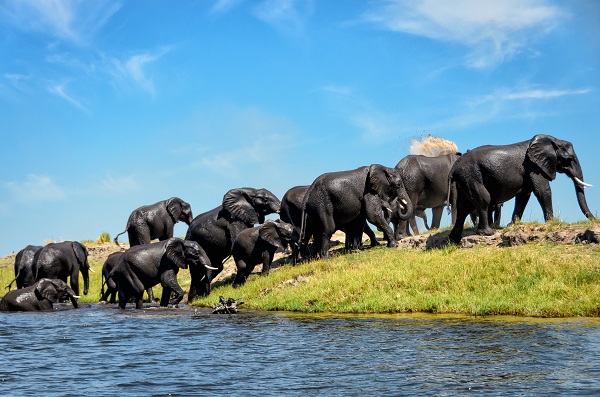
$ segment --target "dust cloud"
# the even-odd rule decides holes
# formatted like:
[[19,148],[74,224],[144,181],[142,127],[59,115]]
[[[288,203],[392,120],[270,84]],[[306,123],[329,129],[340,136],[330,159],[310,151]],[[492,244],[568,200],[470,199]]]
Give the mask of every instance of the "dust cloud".
[[410,147],[410,154],[417,155],[423,155],[431,157],[454,153],[458,151],[457,145],[453,142],[439,137],[434,137],[430,135],[420,139],[412,139]]

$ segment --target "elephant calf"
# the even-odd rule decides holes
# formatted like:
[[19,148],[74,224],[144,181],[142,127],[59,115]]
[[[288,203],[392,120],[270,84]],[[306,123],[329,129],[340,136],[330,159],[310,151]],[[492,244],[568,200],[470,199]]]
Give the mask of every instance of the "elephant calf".
[[246,281],[256,265],[262,262],[263,266],[262,270],[262,274],[268,273],[275,253],[278,248],[283,249],[289,245],[293,244],[294,229],[292,225],[279,220],[265,222],[263,225],[243,230],[238,234],[232,246],[232,255],[236,264],[237,272],[233,285],[234,288],[237,288]]
[[53,304],[69,298],[74,308],[78,307],[77,299],[79,298],[67,284],[67,283],[59,279],[53,279],[43,278],[31,286],[20,289],[9,291],[0,301],[0,311],[49,311],[53,310]]

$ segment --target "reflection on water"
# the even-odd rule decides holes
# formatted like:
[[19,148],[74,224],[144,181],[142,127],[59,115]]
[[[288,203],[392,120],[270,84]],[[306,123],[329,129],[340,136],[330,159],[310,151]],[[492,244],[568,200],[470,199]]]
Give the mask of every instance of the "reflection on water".
[[47,313],[0,314],[0,346],[4,363],[0,368],[0,395],[93,396],[105,395],[134,396],[144,395],[301,396],[375,395],[379,396],[536,395],[600,395],[600,319],[543,320],[425,316],[318,316],[243,311],[237,315],[209,315],[207,311],[187,308],[120,311],[113,306],[91,305],[80,309]]

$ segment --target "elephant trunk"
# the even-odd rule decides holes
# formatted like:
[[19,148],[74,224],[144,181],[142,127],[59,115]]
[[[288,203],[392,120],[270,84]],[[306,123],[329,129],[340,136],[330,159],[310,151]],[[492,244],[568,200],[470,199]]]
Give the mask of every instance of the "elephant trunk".
[[588,207],[587,202],[585,197],[584,188],[581,184],[574,180],[574,182],[578,203],[580,208],[582,212],[587,218],[591,220],[595,219]]
[[[413,215],[414,209],[412,203],[406,194],[399,194],[396,200],[398,200],[398,205],[397,216],[402,220],[407,220]],[[404,212],[402,209],[403,206]]]

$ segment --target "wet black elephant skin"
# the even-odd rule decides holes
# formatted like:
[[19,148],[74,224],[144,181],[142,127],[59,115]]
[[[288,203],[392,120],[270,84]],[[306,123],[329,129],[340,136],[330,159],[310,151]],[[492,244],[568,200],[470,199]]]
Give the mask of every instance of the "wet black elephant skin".
[[79,274],[81,273],[84,283],[83,293],[87,296],[89,285],[89,276],[90,266],[88,262],[88,251],[84,245],[76,241],[64,241],[66,242],[52,243],[48,244],[36,252],[33,261],[33,271],[35,280],[37,281],[43,278],[61,279],[66,282],[68,278],[71,287],[77,296],[79,294]]
[[77,299],[79,298],[69,286],[63,281],[59,279],[53,279],[43,278],[30,286],[8,292],[0,301],[0,311],[49,311],[53,310],[53,304],[58,303],[68,298],[71,302],[74,308],[78,307]]
[[265,216],[280,212],[281,202],[275,195],[266,189],[244,188],[230,189],[223,197],[222,205],[212,210],[199,215],[193,220],[187,232],[186,240],[197,241],[205,251],[211,262],[210,268],[190,265],[191,283],[187,301],[191,302],[198,296],[207,296],[210,292],[210,285],[214,277],[222,271],[224,260],[231,255],[231,249],[237,235],[243,230],[265,222]]
[[[193,264],[199,266],[208,265],[209,261],[201,247],[196,242],[183,240],[179,238],[172,238],[165,241],[131,247],[121,255],[116,265],[108,276],[117,283],[119,307],[125,309],[127,302],[133,297],[137,309],[143,309],[143,295],[144,291],[160,283],[163,289],[160,306],[177,305],[184,298],[184,292],[177,282],[177,275],[179,270]],[[173,291],[174,297],[170,298]]]
[[[411,202],[416,208],[423,209],[432,208],[432,215],[431,228],[439,228],[441,223],[441,218],[448,199],[448,176],[452,167],[456,160],[460,157],[460,153],[451,153],[443,155],[432,157],[420,155],[409,155],[400,160],[396,166]],[[407,222],[395,218],[394,225],[397,239],[402,238],[407,228]],[[419,230],[416,222],[415,213],[409,218],[408,222],[414,234],[419,234]]]
[[147,244],[156,239],[163,241],[173,237],[174,229],[174,225],[180,221],[184,222],[189,226],[193,218],[191,205],[177,197],[172,198],[138,208],[131,213],[125,230],[114,238],[114,242],[118,245],[118,237],[127,231],[130,246],[134,246],[143,244]]
[[10,289],[13,282],[16,282],[16,288],[23,288],[34,284],[35,280],[33,272],[33,262],[35,254],[42,246],[29,245],[18,252],[15,258],[14,268],[15,278],[6,288]]
[[232,248],[232,254],[237,270],[236,276],[233,285],[235,289],[245,282],[257,264],[262,263],[262,274],[269,273],[275,252],[279,249],[284,249],[288,246],[293,244],[294,234],[294,229],[292,225],[279,219],[274,221],[266,221],[263,225],[243,230],[237,236]]
[[582,169],[571,142],[566,141],[547,135],[536,135],[530,140],[502,146],[486,145],[467,151],[455,163],[450,173],[449,182],[455,186],[456,192],[457,219],[449,236],[450,241],[456,243],[461,241],[465,218],[474,210],[478,212],[478,234],[491,235],[493,231],[489,224],[488,211],[497,205],[515,197],[515,207],[511,219],[512,223],[521,219],[528,200],[533,192],[540,204],[546,221],[553,219],[553,212],[550,182],[555,179],[557,173],[563,173],[573,180],[579,206],[583,214],[589,219],[594,219],[585,199],[584,187],[589,186],[584,181]]
[[[367,220],[383,232],[389,247],[398,246],[389,224],[383,215],[382,206],[382,200],[386,201],[398,198],[406,205],[405,213],[401,214],[404,220],[409,218],[413,211],[413,207],[409,200],[401,178],[397,170],[377,164],[360,167],[354,170],[327,173],[320,176],[312,183],[307,193],[303,207],[303,216],[311,224],[313,232],[313,254],[322,257],[329,257],[330,238],[336,230],[344,230],[349,243],[346,248],[357,249]],[[301,235],[304,244],[308,244],[303,230]]]

